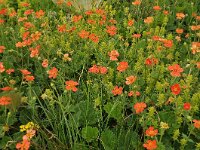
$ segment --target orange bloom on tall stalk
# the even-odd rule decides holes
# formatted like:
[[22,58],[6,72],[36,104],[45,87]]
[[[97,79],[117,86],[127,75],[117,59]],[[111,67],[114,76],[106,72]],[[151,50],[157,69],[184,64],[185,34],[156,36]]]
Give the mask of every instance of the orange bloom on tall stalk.
[[88,72],[96,74],[99,73],[99,67],[97,65],[93,65],[91,68],[90,67]]
[[3,53],[5,49],[5,46],[0,46],[0,53]]
[[148,150],[155,150],[157,148],[157,144],[156,140],[147,140],[146,143],[142,144],[144,145],[142,146]]
[[45,15],[45,12],[42,10],[38,10],[40,11],[35,12],[35,16],[36,18],[40,18]]
[[200,120],[197,120],[195,119],[193,120],[194,124],[193,124],[195,128],[200,129]]
[[137,6],[141,4],[141,1],[139,0],[135,0],[135,1],[131,3],[136,6]]
[[28,75],[24,77],[25,80],[29,82],[32,81],[34,81],[35,77],[31,75]]
[[126,78],[126,82],[124,82],[128,85],[129,85],[135,82],[137,78],[136,76],[130,76]]
[[107,72],[107,68],[102,66],[99,66],[99,70],[100,74],[106,74]]
[[60,31],[61,33],[66,31],[66,24],[62,25],[58,25],[57,30],[58,28],[59,33]]
[[72,2],[71,1],[67,1],[69,2],[66,2],[66,4],[68,7],[72,6]]
[[21,142],[17,143],[16,148],[16,149],[23,150],[29,150],[30,146],[30,141],[28,140],[24,140]]
[[176,17],[177,19],[181,19],[185,18],[185,14],[183,13],[176,13]]
[[31,52],[30,56],[31,58],[36,57],[40,54],[39,53],[40,45],[39,45],[34,48],[29,48],[29,49]]
[[161,9],[161,7],[159,6],[154,6],[153,9],[157,11],[160,11]]
[[112,94],[113,92],[114,96],[119,95],[121,95],[123,90],[123,88],[121,87],[115,86],[113,90],[112,89]]
[[180,28],[177,28],[176,31],[176,33],[181,34],[182,34],[184,30]]
[[0,105],[5,106],[10,104],[12,99],[10,97],[6,96],[2,96],[1,98],[0,96]]
[[135,110],[137,115],[138,114],[144,111],[144,110],[147,106],[146,103],[142,102],[137,102],[133,107]]
[[171,86],[171,92],[175,95],[176,95],[180,94],[181,90],[181,88],[179,84],[175,84]]
[[186,104],[185,102],[183,106],[184,110],[190,110],[191,108],[191,104],[188,102],[186,102]]
[[56,79],[54,78],[56,78],[58,73],[58,69],[55,67],[54,67],[48,71],[49,77],[50,78]]
[[92,34],[89,35],[89,39],[93,41],[94,43],[98,43],[99,41],[99,37],[92,33]]
[[128,24],[129,27],[133,25],[134,24],[134,20],[130,20],[129,19]]
[[23,136],[23,140],[30,140],[34,135],[35,137],[36,131],[37,130],[30,129],[26,131],[26,135]]
[[175,77],[179,77],[182,75],[180,73],[184,72],[183,71],[183,70],[178,64],[174,64],[174,65],[168,67],[168,70],[172,72],[171,73],[170,72],[171,76]]
[[3,62],[0,62],[0,73],[4,72],[5,70],[5,66],[4,68]]
[[42,63],[42,67],[47,68],[48,66],[48,59],[44,59]]
[[79,85],[78,82],[72,81],[74,80],[70,80],[65,82],[66,86],[66,90],[73,90],[71,91],[76,92],[78,90],[76,86]]
[[192,48],[191,46],[192,54],[196,54],[196,53],[200,52],[200,42],[192,42]]
[[86,30],[81,30],[78,34],[81,38],[85,39],[89,37],[89,32],[85,31]]
[[5,87],[1,88],[0,89],[3,91],[10,91],[14,89],[8,86]]
[[107,28],[106,32],[111,36],[113,36],[117,33],[117,29],[116,26],[109,26],[105,27]]
[[22,69],[20,70],[23,75],[30,75],[32,73],[26,69]]
[[128,62],[122,61],[122,63],[121,61],[117,67],[117,70],[120,72],[122,72],[126,70],[129,66],[128,67]]
[[166,39],[162,40],[162,41],[165,47],[170,48],[173,46],[173,40],[167,40]]
[[110,58],[110,60],[115,61],[119,60],[118,59],[117,57],[119,57],[119,55],[118,51],[114,50],[110,51],[112,52],[108,52],[108,54]]
[[157,135],[158,134],[158,130],[157,129],[153,129],[155,128],[151,126],[145,131],[145,135],[148,136],[152,137]]
[[196,65],[199,70],[200,68],[200,62],[197,62]]
[[149,24],[153,22],[154,20],[154,18],[152,17],[146,17],[148,18],[144,19],[144,23]]
[[78,16],[73,16],[72,21],[76,23],[77,22],[81,20],[82,18],[82,16],[80,15]]
[[141,36],[141,34],[133,34],[133,36],[132,34],[133,38],[140,38]]

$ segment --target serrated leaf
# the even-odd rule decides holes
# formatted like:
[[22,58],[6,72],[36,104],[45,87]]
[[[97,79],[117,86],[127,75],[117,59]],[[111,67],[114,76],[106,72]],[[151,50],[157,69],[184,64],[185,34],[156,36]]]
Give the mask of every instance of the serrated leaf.
[[106,113],[108,113],[108,117],[110,117],[116,119],[118,122],[122,117],[122,112],[123,106],[121,102],[116,102],[113,104],[110,102],[108,102],[104,107],[104,111],[105,109]]
[[108,130],[103,131],[101,135],[101,138],[102,144],[105,150],[114,150],[115,148],[116,142],[117,144],[117,139],[115,135],[112,131],[107,129]]
[[97,138],[98,134],[98,128],[89,126],[88,126],[84,128],[83,127],[81,134],[82,132],[82,137],[88,142],[90,142],[95,139]]

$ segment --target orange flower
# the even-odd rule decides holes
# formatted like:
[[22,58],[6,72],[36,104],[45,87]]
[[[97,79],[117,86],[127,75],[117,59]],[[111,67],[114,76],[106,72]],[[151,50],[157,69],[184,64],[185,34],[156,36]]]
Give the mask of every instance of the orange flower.
[[30,129],[26,131],[26,135],[23,136],[23,140],[30,140],[34,135],[35,137],[36,131],[37,130]]
[[133,36],[132,34],[133,38],[140,38],[141,36],[141,34],[133,34]]
[[4,72],[5,70],[3,63],[4,62],[0,62],[0,73]]
[[99,66],[99,70],[100,74],[106,74],[107,72],[107,68],[102,66]]
[[129,97],[134,96],[140,96],[140,92],[139,91],[133,92],[135,91],[130,91],[128,94]]
[[45,15],[45,12],[42,10],[38,10],[40,11],[35,12],[35,16],[36,18],[40,18]]
[[12,10],[9,15],[11,17],[15,17],[17,14],[18,13],[14,10]]
[[39,45],[34,48],[29,48],[29,49],[31,52],[30,56],[31,58],[36,57],[40,54],[39,53],[40,45]]
[[72,81],[74,80],[70,80],[65,82],[66,86],[66,90],[73,90],[71,91],[76,92],[78,90],[76,86],[79,85],[78,82]]
[[192,42],[192,48],[191,46],[192,54],[197,54],[195,53],[200,52],[200,42]]
[[186,104],[185,102],[183,106],[184,110],[190,110],[191,108],[191,104],[188,102],[186,102]]
[[81,20],[82,18],[82,16],[80,15],[78,16],[73,16],[72,21],[76,23],[77,22]]
[[3,53],[5,49],[5,46],[0,46],[0,53]]
[[62,25],[58,25],[57,30],[58,28],[59,33],[60,31],[61,33],[66,31],[66,24]]
[[197,62],[196,65],[199,70],[200,68],[200,62]]
[[30,75],[32,73],[30,72],[29,71],[25,69],[22,69],[20,70],[23,75]]
[[111,36],[114,36],[117,32],[117,28],[114,26],[109,26],[105,27],[107,28],[106,32]]
[[146,131],[145,133],[147,137],[148,136],[152,137],[157,135],[158,134],[158,130],[156,129],[153,128],[155,127],[150,126]]
[[89,24],[96,24],[96,21],[91,19],[88,19],[87,22]]
[[97,65],[93,65],[91,68],[90,67],[88,72],[96,74],[99,73],[99,67]]
[[110,51],[112,52],[108,52],[109,57],[110,55],[110,60],[115,61],[119,60],[118,59],[117,57],[119,57],[119,55],[118,51],[114,50]]
[[185,18],[185,14],[183,13],[176,13],[176,17],[177,19],[181,19]]
[[170,48],[173,46],[173,41],[171,40],[165,40],[167,39],[161,41],[163,42],[165,47]]
[[89,10],[84,13],[87,15],[92,15],[94,13],[90,10]]
[[146,143],[142,144],[144,145],[142,146],[148,150],[155,150],[157,148],[157,144],[156,140],[147,140]]
[[123,88],[121,87],[115,86],[113,90],[112,89],[112,94],[113,92],[114,96],[119,95],[121,95],[123,90]]
[[136,76],[130,76],[126,78],[126,82],[124,82],[128,85],[129,85],[135,82],[137,78]]
[[12,73],[16,70],[13,69],[8,69],[7,68],[6,73],[10,75]]
[[158,63],[158,59],[157,59],[153,57],[154,58],[148,58],[145,60],[145,64],[149,66],[156,65]]
[[176,31],[176,33],[181,34],[183,33],[183,29],[179,28],[177,28]]
[[8,86],[5,87],[1,88],[0,89],[3,91],[10,91],[14,89]]
[[49,77],[50,78],[56,79],[54,78],[56,78],[58,73],[58,69],[54,67],[52,69],[48,71]]
[[148,18],[144,19],[144,23],[149,24],[153,22],[154,18],[152,17],[146,17]]
[[171,73],[171,76],[175,77],[179,77],[182,75],[179,73],[183,72],[183,70],[178,64],[174,64],[174,65],[168,67],[168,71],[169,69],[171,71],[170,75]]
[[30,144],[29,140],[23,140],[23,141],[16,144],[16,149],[23,150],[29,150],[30,146]]
[[29,16],[27,15],[31,15],[34,11],[33,9],[28,9],[30,10],[26,10],[24,13],[24,15]]
[[107,72],[107,68],[102,66],[93,65],[91,68],[90,67],[88,72],[96,74],[100,73],[101,74],[106,74]]
[[136,112],[136,114],[138,114],[144,111],[144,110],[147,106],[146,103],[142,102],[138,102],[133,106]]
[[86,30],[81,30],[78,34],[81,38],[85,39],[89,37],[89,32],[85,31]]
[[128,26],[132,26],[134,24],[134,20],[129,20],[128,22]]
[[29,7],[31,5],[27,2],[22,2],[21,1],[20,6],[25,7]]
[[193,120],[194,124],[193,124],[195,128],[200,129],[200,120],[197,120],[195,119]]
[[0,19],[0,25],[4,23],[5,21],[6,20]]
[[30,81],[34,81],[35,77],[30,75],[28,75],[24,77],[25,80],[29,82]]
[[45,68],[49,67],[48,66],[48,59],[44,59],[42,63],[42,66]]
[[171,92],[175,95],[176,95],[180,94],[181,90],[181,89],[179,84],[175,84],[171,86]]
[[153,9],[157,11],[160,11],[161,9],[161,7],[159,6],[154,6]]
[[7,9],[6,8],[2,8],[0,11],[0,15],[6,15],[7,13]]
[[92,34],[89,35],[89,39],[93,41],[94,43],[98,43],[99,41],[98,35],[97,37],[96,35],[92,33]]
[[72,2],[68,1],[67,3],[66,1],[66,5],[70,7],[71,5],[72,7]]
[[126,70],[129,66],[128,67],[128,62],[122,61],[122,63],[121,61],[117,67],[117,70],[120,72],[122,72]]
[[141,4],[141,1],[139,0],[135,0],[135,1],[131,3],[136,6],[137,6]]
[[41,35],[41,32],[37,31],[35,33],[31,34],[32,41],[35,42],[33,41],[38,41]]
[[2,96],[1,98],[0,96],[0,105],[5,106],[10,104],[12,99],[10,97],[6,96]]
[[168,15],[170,13],[166,10],[164,10],[163,13],[164,15]]

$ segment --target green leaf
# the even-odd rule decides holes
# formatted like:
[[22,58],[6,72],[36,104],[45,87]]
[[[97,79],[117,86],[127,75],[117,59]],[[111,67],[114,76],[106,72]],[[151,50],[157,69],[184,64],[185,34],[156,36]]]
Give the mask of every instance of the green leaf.
[[98,134],[98,128],[94,127],[94,128],[90,126],[88,126],[82,129],[82,136],[87,142],[91,142],[93,140],[97,138]]
[[117,144],[117,139],[115,135],[111,130],[108,129],[104,131],[103,132],[101,135],[101,141],[103,146],[105,150],[114,150],[115,148],[116,142]]
[[7,136],[4,136],[0,141],[0,149],[5,149],[7,146],[8,141],[12,141],[12,138]]
[[110,117],[116,119],[118,121],[120,121],[122,118],[122,114],[123,106],[121,102],[116,102],[113,104],[110,102],[109,102],[104,106],[104,111],[105,109],[106,113],[108,113],[108,117]]

